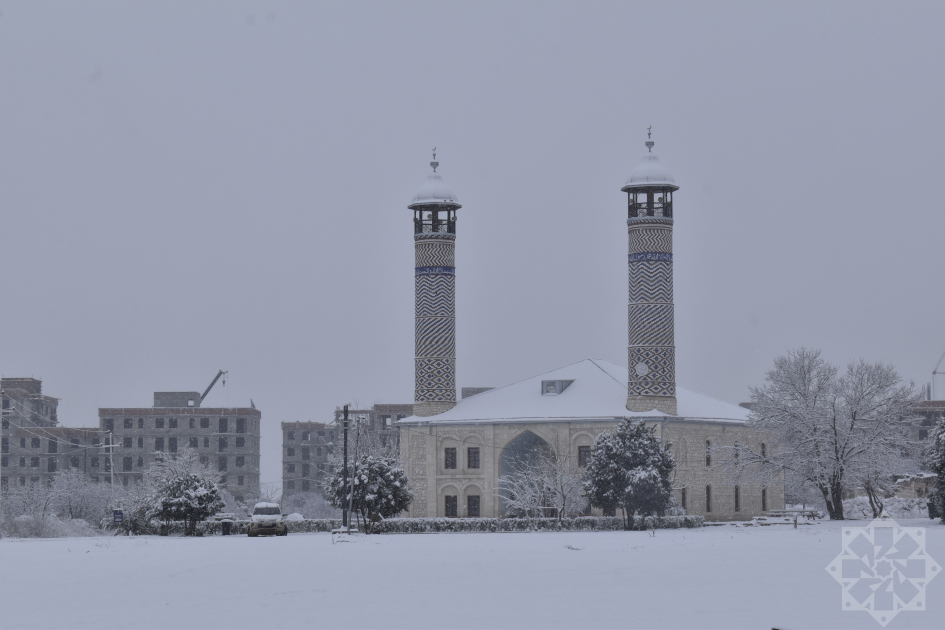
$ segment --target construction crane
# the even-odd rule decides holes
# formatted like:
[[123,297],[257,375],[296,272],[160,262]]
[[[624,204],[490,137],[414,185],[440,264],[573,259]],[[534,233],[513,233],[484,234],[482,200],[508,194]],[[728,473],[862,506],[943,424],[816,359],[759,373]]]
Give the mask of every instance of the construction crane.
[[945,373],[945,372],[939,372],[939,368],[945,358],[945,353],[944,351],[938,362],[933,370],[932,375],[931,390],[931,399],[935,400],[935,377],[937,374],[941,374]]
[[223,382],[224,387],[225,385],[225,376],[229,372],[228,371],[220,370],[213,380],[203,393],[200,398],[201,404],[216,383],[221,377],[224,377]]

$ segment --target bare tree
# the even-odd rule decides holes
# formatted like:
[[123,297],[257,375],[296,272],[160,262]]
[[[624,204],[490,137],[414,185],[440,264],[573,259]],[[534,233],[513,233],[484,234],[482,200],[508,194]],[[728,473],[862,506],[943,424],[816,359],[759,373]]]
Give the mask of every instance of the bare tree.
[[535,462],[522,461],[514,463],[510,472],[497,479],[499,489],[505,497],[507,507],[511,513],[519,513],[531,519],[550,514],[559,519],[581,513],[586,504],[586,499],[584,495],[583,475],[579,473],[575,462],[566,449],[560,449],[557,443],[545,452],[540,452]]
[[844,374],[822,359],[819,351],[801,348],[776,359],[774,368],[767,373],[765,386],[751,389],[752,401],[749,424],[758,432],[766,446],[763,452],[756,444],[743,443],[730,448],[726,462],[735,474],[745,474],[749,469],[762,484],[785,472],[819,490],[831,519],[843,520],[843,497],[850,484],[873,484],[874,490],[881,474],[907,466],[918,444],[909,437],[913,411],[920,397],[911,383],[906,385],[891,365],[861,361],[849,364]]

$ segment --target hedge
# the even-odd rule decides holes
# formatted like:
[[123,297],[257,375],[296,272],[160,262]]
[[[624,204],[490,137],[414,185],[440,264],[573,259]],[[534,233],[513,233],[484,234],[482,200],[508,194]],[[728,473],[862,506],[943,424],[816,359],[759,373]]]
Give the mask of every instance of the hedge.
[[[440,533],[463,532],[516,532],[539,531],[617,531],[625,529],[622,517],[577,517],[558,520],[551,518],[530,519],[520,518],[393,518],[375,524],[374,533]],[[633,524],[633,530],[695,528],[704,526],[704,517],[691,515],[683,516],[647,517],[635,516]],[[338,519],[308,519],[287,521],[289,533],[325,533],[342,528],[342,521]],[[153,521],[149,530],[141,533],[181,536],[184,532],[184,522],[171,522],[167,528]],[[222,535],[222,524],[214,520],[198,524],[198,536]],[[230,524],[230,535],[247,535],[249,520],[237,520]],[[357,522],[353,520],[351,526],[356,527]]]

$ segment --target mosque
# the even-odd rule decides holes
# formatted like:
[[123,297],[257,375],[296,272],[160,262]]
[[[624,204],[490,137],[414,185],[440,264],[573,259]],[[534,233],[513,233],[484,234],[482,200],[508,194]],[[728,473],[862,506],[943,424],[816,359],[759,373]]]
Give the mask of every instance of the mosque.
[[731,481],[713,458],[715,448],[740,443],[763,448],[762,439],[747,426],[747,409],[677,387],[675,375],[672,232],[674,223],[673,196],[679,187],[653,151],[654,141],[646,140],[647,153],[620,190],[628,194],[627,224],[629,247],[628,351],[626,367],[591,357],[508,385],[456,398],[455,311],[455,270],[456,212],[463,206],[438,172],[434,153],[433,170],[408,207],[413,211],[415,250],[415,414],[396,423],[401,429],[401,455],[415,495],[409,517],[490,517],[503,515],[504,508],[496,482],[516,458],[544,449],[567,456],[577,471],[586,465],[595,438],[601,432],[613,430],[624,417],[642,419],[673,452],[677,466],[673,482],[676,502],[690,514],[704,515],[707,520],[746,520],[784,506],[784,481],[765,487],[750,479]]

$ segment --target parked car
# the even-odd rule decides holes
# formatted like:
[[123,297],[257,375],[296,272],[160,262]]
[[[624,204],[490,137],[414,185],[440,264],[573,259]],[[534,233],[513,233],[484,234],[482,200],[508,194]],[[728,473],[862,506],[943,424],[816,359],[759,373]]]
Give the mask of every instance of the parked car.
[[248,536],[253,537],[263,535],[273,535],[286,536],[288,532],[287,524],[278,504],[265,502],[259,502],[254,507],[250,520],[248,531]]

